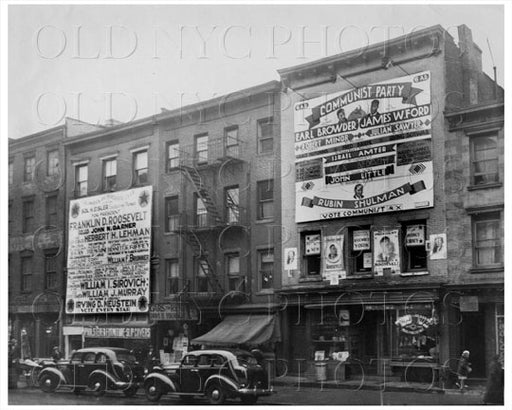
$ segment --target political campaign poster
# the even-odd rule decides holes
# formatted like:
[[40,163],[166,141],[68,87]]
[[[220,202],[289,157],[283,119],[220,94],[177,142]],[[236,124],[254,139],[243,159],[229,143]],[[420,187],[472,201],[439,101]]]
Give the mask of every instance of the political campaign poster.
[[66,308],[68,314],[126,313],[137,312],[147,312],[149,307],[152,186],[147,186],[118,192],[70,200],[68,232],[68,242]]
[[314,234],[312,235],[306,235],[305,238],[305,254],[308,255],[319,255],[321,251],[321,239],[320,234]]
[[405,246],[409,247],[416,246],[425,246],[425,225],[411,225],[406,227]]
[[326,95],[297,103],[294,111],[296,190],[296,222],[303,222],[383,213],[430,207],[434,206],[431,131],[432,116],[431,112],[430,71],[417,73]]
[[392,274],[400,274],[399,237],[399,229],[384,229],[380,230],[374,231],[374,274],[381,277],[385,271]]
[[353,251],[357,251],[368,250],[370,249],[370,231],[368,230],[357,230],[353,231]]
[[294,248],[285,248],[284,251],[284,270],[289,271],[298,269],[297,254],[297,249],[296,247]]
[[[332,282],[330,283],[335,285],[339,274],[340,274],[345,270],[343,254],[343,247],[344,235],[332,235],[330,236],[324,236],[323,241],[323,276]],[[332,273],[336,275],[336,278],[331,278]]]
[[447,248],[446,233],[436,234],[430,235],[429,242],[430,253],[429,254],[431,260],[439,260],[447,258]]

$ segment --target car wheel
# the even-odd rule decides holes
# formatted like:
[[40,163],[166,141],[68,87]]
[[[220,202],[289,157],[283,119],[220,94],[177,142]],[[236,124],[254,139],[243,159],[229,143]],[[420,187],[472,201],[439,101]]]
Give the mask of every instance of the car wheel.
[[152,402],[157,402],[161,397],[163,393],[163,389],[161,383],[157,381],[153,381],[148,383],[145,385],[145,393],[148,400]]
[[210,404],[219,405],[224,403],[226,399],[226,395],[223,389],[217,384],[216,384],[209,387],[208,388],[206,392],[206,395],[210,403]]
[[123,392],[126,397],[131,397],[135,396],[138,390],[138,386],[132,386],[124,390],[123,391]]
[[59,379],[57,375],[53,374],[45,374],[39,378],[39,385],[42,391],[46,393],[54,392],[58,386],[59,382]]
[[250,405],[255,404],[257,403],[258,397],[256,396],[241,396],[240,398],[242,403]]
[[94,377],[89,384],[90,389],[92,390],[95,397],[99,397],[104,395],[106,391],[107,387],[107,385],[105,377]]

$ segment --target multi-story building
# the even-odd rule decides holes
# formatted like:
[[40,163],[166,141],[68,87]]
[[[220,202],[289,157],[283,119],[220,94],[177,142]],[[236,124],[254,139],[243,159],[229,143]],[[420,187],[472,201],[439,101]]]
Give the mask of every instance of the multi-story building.
[[[454,366],[463,349],[471,349],[475,377],[483,376],[492,356],[502,347],[503,317],[503,186],[503,92],[482,70],[481,53],[466,25],[459,27],[459,43],[439,25],[388,41],[279,71],[285,92],[281,120],[282,222],[288,234],[283,240],[284,256],[290,255],[290,261],[285,260],[281,294],[288,308],[282,314],[283,344],[293,372],[314,370],[315,360],[325,360],[328,378],[342,377],[339,363],[349,355],[348,373],[427,379],[437,374],[442,363]],[[297,254],[299,263],[291,261]]]
[[9,233],[9,322],[10,336],[20,341],[23,358],[49,356],[52,346],[61,346],[61,311],[63,288],[64,244],[63,240],[64,214],[64,174],[61,167],[64,162],[64,151],[61,143],[65,138],[96,129],[93,125],[67,118],[65,124],[34,134],[17,139],[9,139]]

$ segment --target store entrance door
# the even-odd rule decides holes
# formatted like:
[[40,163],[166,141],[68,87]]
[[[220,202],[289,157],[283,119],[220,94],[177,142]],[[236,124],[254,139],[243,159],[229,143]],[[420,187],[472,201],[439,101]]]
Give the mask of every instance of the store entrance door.
[[461,350],[470,350],[470,360],[472,371],[469,377],[485,377],[485,371],[486,367],[485,358],[485,320],[483,312],[464,312],[461,327]]

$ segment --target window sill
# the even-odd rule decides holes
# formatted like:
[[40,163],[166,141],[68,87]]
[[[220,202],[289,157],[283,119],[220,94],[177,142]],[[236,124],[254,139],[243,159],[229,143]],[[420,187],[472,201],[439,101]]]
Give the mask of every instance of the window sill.
[[346,279],[369,279],[374,278],[375,275],[372,273],[363,273],[359,274],[355,274],[347,275]]
[[470,191],[485,189],[499,188],[503,186],[503,183],[499,182],[497,183],[488,184],[476,185],[471,185],[467,187],[467,190]]
[[318,282],[323,282],[324,280],[321,275],[317,275],[313,276],[307,276],[299,278],[299,283]]
[[468,273],[474,274],[478,274],[495,273],[504,272],[504,265],[498,265],[500,266],[488,267],[475,267],[470,269]]
[[412,271],[408,272],[404,272],[400,273],[400,276],[404,277],[415,276],[422,276],[427,275],[430,273],[427,271]]

